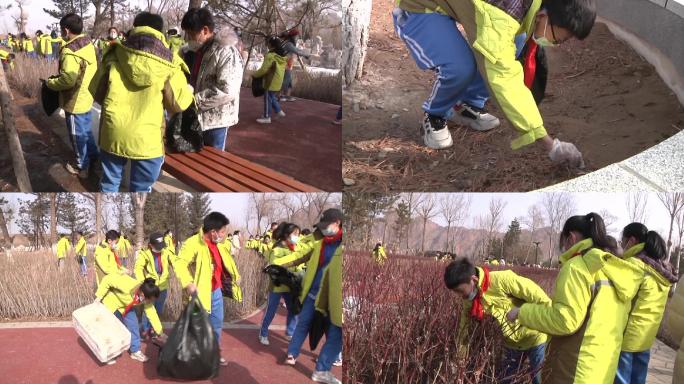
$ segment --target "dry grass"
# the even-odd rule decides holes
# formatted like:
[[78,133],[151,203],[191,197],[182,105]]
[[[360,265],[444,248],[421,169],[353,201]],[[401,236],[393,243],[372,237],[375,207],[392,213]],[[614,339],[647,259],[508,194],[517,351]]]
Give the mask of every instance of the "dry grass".
[[[92,251],[88,256],[89,278],[81,278],[78,264],[73,257],[68,257],[61,272],[57,269],[56,258],[49,249],[29,252],[12,252],[11,257],[6,253],[0,253],[0,303],[0,320],[68,320],[75,309],[88,304],[94,300],[96,287],[92,271],[93,265]],[[268,278],[261,271],[264,261],[252,251],[242,251],[234,258],[242,277],[243,303],[239,304],[229,300],[225,301],[225,321],[240,318],[259,307],[266,299],[268,284]],[[175,321],[181,313],[183,306],[180,284],[172,271],[170,279],[169,293],[162,321]],[[133,259],[129,259],[129,269],[134,269],[130,263]]]
[[50,61],[40,58],[33,59],[17,53],[14,70],[8,72],[8,79],[13,89],[17,91],[25,97],[36,99],[40,98],[40,91],[41,85],[39,79],[46,79],[52,75],[57,74],[58,68],[57,61]]
[[[336,75],[321,73],[305,73],[301,70],[294,70],[293,89],[292,93],[295,97],[318,101],[338,105],[342,105],[342,92],[341,71]],[[255,71],[246,70],[243,77],[243,86],[247,87],[251,87],[251,74]]]
[[[496,383],[500,360],[503,350],[503,336],[492,318],[488,317],[482,323],[470,322],[461,330],[461,299],[446,289],[443,283],[443,269],[446,264],[429,259],[391,257],[383,267],[377,267],[366,253],[346,252],[345,257],[345,330],[344,341],[346,382],[354,384],[365,383]],[[533,279],[549,292],[555,279],[554,271],[526,268],[516,269],[517,273]],[[514,383],[530,382],[528,377],[520,376],[512,379]],[[464,349],[458,341],[463,336],[469,347]]]

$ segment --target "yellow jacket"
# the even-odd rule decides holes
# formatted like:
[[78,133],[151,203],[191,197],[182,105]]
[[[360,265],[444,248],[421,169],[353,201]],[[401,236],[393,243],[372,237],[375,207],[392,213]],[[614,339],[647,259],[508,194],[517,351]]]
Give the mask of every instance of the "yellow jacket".
[[38,41],[40,48],[40,53],[45,56],[53,55],[51,54],[53,53],[52,46],[52,40],[50,36],[46,34],[42,34]]
[[[293,251],[286,247],[281,246],[277,245],[270,253],[270,257],[268,261],[269,264],[276,264],[276,260],[283,257],[290,255]],[[271,282],[270,289],[274,292],[279,293],[286,292],[290,292],[289,288],[283,285],[276,287]],[[287,269],[291,272],[298,272],[303,270],[304,263],[297,266],[292,266]]]
[[32,39],[28,38],[27,39],[23,39],[22,44],[22,50],[28,53],[33,52],[34,52],[34,47]]
[[639,258],[644,246],[644,242],[634,246],[626,251],[622,257],[642,271],[642,277],[636,297],[632,304],[632,308],[624,334],[622,351],[629,352],[639,352],[650,350],[656,337],[664,312],[672,282],[676,282],[674,275],[669,271],[663,270],[660,263],[646,259],[650,266]]
[[[295,251],[286,256],[274,259],[274,264],[289,268],[306,262],[306,271],[302,283],[302,291],[300,295],[300,302],[304,303],[315,278],[318,269],[319,257],[323,243],[323,239],[317,231],[312,234],[301,238]],[[324,305],[328,307],[328,312],[332,323],[341,327],[343,321],[342,310],[341,269],[327,275],[330,280],[328,283],[321,279],[321,288],[318,293],[316,300],[316,308],[320,305]],[[331,260],[323,271],[325,277],[328,269],[337,263],[341,263],[342,256],[344,249],[343,245],[337,246],[337,248]],[[321,292],[327,293],[325,296],[323,304],[318,303],[321,297]],[[324,283],[330,286],[323,291]],[[339,292],[336,287],[340,287]]]
[[184,45],[184,41],[182,37],[177,35],[169,36],[168,40],[171,51],[175,54],[177,54],[182,46]]
[[125,271],[125,267],[117,265],[114,253],[106,242],[105,240],[96,247],[94,256],[95,262],[96,281],[98,285],[105,276],[111,274],[123,274]]
[[518,319],[522,325],[551,335],[548,363],[550,370],[548,382],[556,384],[572,383],[577,384],[612,384],[614,380],[625,327],[627,323],[632,300],[636,295],[642,274],[637,267],[609,253],[594,247],[592,239],[586,239],[579,242],[559,257],[561,267],[556,282],[551,305],[531,304],[523,304],[520,308]]
[[85,237],[81,237],[77,242],[75,249],[76,255],[85,257],[87,254],[87,243],[85,239]]
[[158,274],[155,267],[154,256],[150,249],[141,250],[138,254],[134,269],[135,278],[140,282],[144,281],[147,277],[155,279],[156,283],[160,290],[167,290],[169,285],[168,281],[170,268],[170,257],[174,256],[166,248],[161,251],[161,257],[162,271],[161,275]]
[[262,255],[267,261],[270,260],[270,254],[273,248],[273,243],[271,242],[268,243],[260,242],[259,247],[259,251]]
[[321,287],[319,291],[315,305],[317,310],[330,317],[331,323],[339,327],[343,327],[342,300],[342,283],[343,279],[342,266],[342,258],[340,253],[340,257],[333,257],[325,271],[321,283]]
[[[525,303],[531,303],[546,306],[551,305],[551,300],[545,292],[533,281],[521,276],[510,270],[494,271],[489,272],[490,283],[489,288],[482,296],[483,311],[494,318],[502,331],[507,347],[522,351],[532,348],[547,342],[547,335],[536,330],[521,325],[519,319],[512,323],[506,318],[507,313],[514,307],[518,307]],[[472,306],[472,301],[465,301],[462,310],[461,319],[469,319]],[[484,270],[478,266],[477,270],[479,275],[478,289],[482,290]],[[460,325],[464,326],[466,322],[462,321]]]
[[102,106],[99,142],[100,150],[122,157],[139,160],[156,158],[164,156],[164,145],[163,140],[165,128],[164,109],[171,113],[180,112],[188,108],[193,100],[193,94],[186,80],[187,67],[179,56],[171,53],[162,33],[150,27],[135,27],[130,33],[128,40],[124,43],[114,42],[103,56],[102,63],[91,84],[90,90],[94,97]]
[[66,257],[68,252],[72,247],[70,240],[66,237],[62,237],[58,240],[56,248],[57,256],[60,260],[61,259]]
[[126,239],[122,236],[120,236],[117,245],[118,254],[116,255],[122,258],[127,258],[132,249],[130,241]]
[[673,375],[673,384],[684,383],[684,276],[679,281],[679,282],[670,303],[666,323],[667,328],[670,334],[675,340],[679,340],[679,347],[675,363]]
[[380,246],[373,250],[372,255],[373,258],[377,264],[382,265],[386,262],[387,258],[387,256],[384,247]]
[[242,296],[242,292],[239,285],[239,281],[241,278],[236,264],[232,255],[232,243],[227,237],[223,243],[219,244],[218,247],[223,247],[226,252],[227,250],[227,256],[224,260],[224,267],[231,276],[232,278],[232,289],[233,299],[238,302],[242,302],[243,298]]
[[[209,313],[211,312],[211,305],[213,262],[211,253],[204,239],[204,234],[201,228],[197,234],[193,235],[184,242],[174,262],[174,270],[183,288],[185,288],[191,283],[196,284],[198,297],[205,310]],[[240,277],[236,273],[238,268],[233,268],[234,262],[226,247],[218,243],[217,247],[221,256],[223,266],[232,276],[234,285],[233,292],[235,295],[236,280]],[[194,264],[194,274],[190,273],[189,265]]]
[[59,72],[58,76],[47,80],[47,87],[55,91],[59,91],[60,106],[67,112],[75,114],[81,114],[90,111],[93,103],[93,98],[89,91],[89,86],[97,69],[97,62],[96,53],[93,45],[88,37],[82,34],[71,39],[60,49],[59,68]]
[[166,245],[166,249],[167,249],[174,254],[176,253],[175,245],[173,241],[173,239],[171,235],[168,235],[164,236],[164,241]]
[[[112,312],[118,311],[123,314],[127,306],[134,301],[134,297],[142,283],[127,275],[111,274],[103,278],[98,287],[96,293],[96,297],[102,300],[102,303]],[[163,328],[155,308],[153,304],[147,304],[141,303],[143,306],[143,310],[150,322],[155,333],[159,334],[163,333]]]

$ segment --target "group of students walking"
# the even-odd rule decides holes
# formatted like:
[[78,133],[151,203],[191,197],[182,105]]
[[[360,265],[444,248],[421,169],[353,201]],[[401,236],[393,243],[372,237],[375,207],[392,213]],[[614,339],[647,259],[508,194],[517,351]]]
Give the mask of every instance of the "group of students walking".
[[[95,246],[94,265],[96,285],[96,302],[101,302],[121,320],[131,334],[130,357],[141,362],[149,361],[140,348],[143,340],[165,343],[166,339],[160,320],[167,299],[172,269],[186,295],[196,295],[207,313],[216,338],[220,344],[224,313],[224,298],[242,302],[241,277],[233,257],[240,249],[239,231],[228,232],[229,219],[220,212],[211,212],[204,218],[202,227],[179,246],[170,231],[152,233],[145,247],[134,253],[127,238],[115,230],[107,231],[102,242]],[[268,346],[268,329],[283,297],[299,301],[301,310],[295,315],[288,305],[288,325],[285,337],[291,342],[282,362],[294,366],[309,331],[314,314],[318,311],[329,319],[329,328],[312,376],[313,381],[325,383],[341,383],[331,372],[332,366],[341,365],[342,331],[342,212],[336,208],[324,211],[314,230],[306,235],[293,223],[274,223],[257,244],[252,237],[244,246],[254,254],[249,257],[263,257],[264,265],[280,265],[301,273],[303,291],[297,298],[290,298],[288,288],[270,285],[267,307],[257,340]],[[76,253],[85,276],[87,245],[85,236],[79,231],[77,240]],[[68,236],[63,234],[57,244],[58,266],[62,265],[72,247]],[[222,355],[218,363],[222,366],[228,366],[227,360]],[[142,317],[138,318],[135,307],[142,307]],[[132,272],[128,266],[127,259],[131,259]],[[226,280],[231,285],[226,293]]]
[[[492,316],[501,329],[505,342],[505,354],[502,367],[499,371],[501,383],[512,382],[527,359],[532,382],[541,383],[542,364],[548,373],[544,378],[547,383],[628,383],[637,384],[646,382],[650,353],[662,320],[671,287],[677,280],[672,267],[667,260],[667,248],[661,236],[641,223],[632,223],[623,228],[619,251],[617,241],[607,234],[603,219],[596,212],[585,215],[570,217],[565,223],[560,236],[560,268],[551,298],[533,281],[518,275],[510,270],[490,271],[486,265],[479,267],[466,258],[454,261],[445,268],[444,284],[464,299],[461,317],[462,329],[471,321],[481,321],[485,315]],[[684,337],[681,321],[684,314],[683,299],[679,298],[678,305],[672,304],[668,326],[674,336]],[[681,374],[683,361],[681,350],[674,381],[684,379]],[[461,329],[462,344],[467,345],[466,332]]]

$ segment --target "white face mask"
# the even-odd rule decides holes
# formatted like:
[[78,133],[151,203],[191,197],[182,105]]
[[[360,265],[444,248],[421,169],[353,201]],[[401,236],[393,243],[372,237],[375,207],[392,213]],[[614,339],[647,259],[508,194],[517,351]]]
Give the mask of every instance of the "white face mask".
[[114,39],[118,38],[118,34],[114,32],[115,33],[110,33],[109,36],[110,39]]
[[111,243],[111,247],[112,249],[116,249],[118,246],[118,241],[113,242]]
[[217,237],[212,236],[211,239],[213,243],[217,244],[222,243],[225,239],[224,237],[216,236]]
[[299,240],[299,236],[293,235],[292,234],[289,238],[289,242],[294,245],[295,243],[296,245]]
[[332,236],[336,234],[337,234],[338,230],[335,226],[334,224],[329,225],[329,226],[322,230],[321,231],[324,236]]
[[193,40],[187,42],[188,46],[188,47],[191,51],[195,52],[200,49],[203,45],[203,44],[204,43]]
[[533,39],[538,46],[545,47],[554,47],[558,45],[558,44],[552,42],[546,38],[546,29],[548,25],[548,15],[545,19],[544,31],[543,32],[542,37],[537,37],[533,35]]
[[478,291],[478,289],[476,286],[471,292],[467,299],[469,301],[473,301],[477,295]]

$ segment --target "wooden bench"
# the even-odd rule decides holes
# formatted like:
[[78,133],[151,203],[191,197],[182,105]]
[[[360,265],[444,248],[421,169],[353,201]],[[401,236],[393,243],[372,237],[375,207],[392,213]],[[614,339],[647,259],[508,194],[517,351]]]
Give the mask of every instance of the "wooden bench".
[[182,182],[201,192],[316,192],[320,190],[315,187],[298,181],[291,177],[227,152],[211,147],[205,147],[198,153],[166,153],[163,169]]

